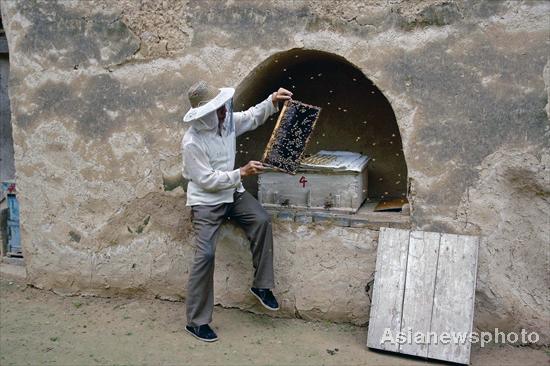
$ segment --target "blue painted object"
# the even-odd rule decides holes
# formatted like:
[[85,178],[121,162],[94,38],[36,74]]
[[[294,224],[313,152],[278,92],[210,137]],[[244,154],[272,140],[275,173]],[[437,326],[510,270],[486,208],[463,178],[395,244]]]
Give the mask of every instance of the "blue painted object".
[[19,204],[16,195],[16,188],[15,183],[6,182],[2,182],[1,187],[2,193],[7,195],[8,214],[7,221],[7,235],[8,239],[7,248],[8,255],[21,255],[20,225],[19,214]]

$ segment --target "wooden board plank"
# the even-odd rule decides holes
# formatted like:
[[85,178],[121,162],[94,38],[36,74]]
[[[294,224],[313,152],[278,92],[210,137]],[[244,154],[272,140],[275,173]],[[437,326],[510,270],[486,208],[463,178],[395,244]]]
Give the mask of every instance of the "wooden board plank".
[[[431,331],[441,337],[443,333],[468,334],[472,331],[478,253],[479,238],[470,236],[447,234],[442,234],[440,246],[433,305]],[[467,364],[470,358],[470,344],[467,337],[464,342],[458,342],[452,341],[445,344],[441,342],[433,342],[428,345],[428,357],[448,361]]]
[[291,100],[285,102],[278,119],[261,161],[266,165],[291,174],[295,174],[300,164],[303,154],[320,113],[321,108],[303,103],[295,100]]
[[367,347],[390,351],[398,351],[398,343],[382,342],[388,329],[394,337],[400,331],[404,290],[409,238],[409,230],[381,228],[378,244],[374,286],[370,312],[370,318],[368,330]]
[[402,198],[394,198],[384,199],[379,202],[375,207],[374,210],[375,212],[386,211],[401,211],[403,206],[404,205],[408,203],[408,199],[404,197]]
[[413,231],[410,235],[405,288],[404,292],[403,313],[401,324],[401,331],[405,334],[413,334],[412,338],[413,342],[409,342],[401,344],[398,352],[423,357],[427,357],[428,349],[427,338],[417,343],[414,335],[418,332],[425,337],[430,330],[433,300],[434,291],[436,279],[436,274],[440,241],[440,234],[431,232]]

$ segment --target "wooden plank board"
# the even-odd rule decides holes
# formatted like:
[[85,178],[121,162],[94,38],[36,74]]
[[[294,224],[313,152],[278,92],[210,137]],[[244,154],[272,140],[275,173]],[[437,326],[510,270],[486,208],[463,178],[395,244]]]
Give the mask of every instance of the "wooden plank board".
[[[444,333],[468,334],[472,331],[476,279],[479,237],[448,234],[442,234],[441,239],[433,304],[431,331],[440,336]],[[451,341],[447,345],[440,342],[430,343],[428,347],[428,357],[448,361],[467,364],[470,358],[470,343],[467,336],[464,342]]]
[[388,329],[394,336],[400,331],[404,290],[409,238],[409,230],[381,228],[378,244],[375,277],[368,332],[367,345],[369,347],[390,351],[398,351],[398,343],[382,342]]
[[384,199],[382,200],[375,206],[374,210],[375,212],[386,211],[401,211],[403,206],[404,205],[408,203],[408,199],[406,198],[391,198],[389,199]]
[[285,102],[278,119],[261,161],[266,165],[290,174],[295,174],[300,164],[303,154],[320,113],[321,108],[303,103],[295,100],[290,100]]
[[[430,330],[433,299],[436,278],[436,274],[440,241],[440,234],[431,232],[413,231],[410,235],[408,259],[407,262],[406,283],[404,292],[403,311],[401,326],[401,331],[408,334],[410,328],[411,335],[415,335],[418,331],[425,338]],[[427,338],[422,341],[427,343],[408,342],[401,344],[398,352],[427,358],[428,350]]]
[[[479,237],[460,235],[414,231],[409,235],[407,230],[381,228],[379,241],[367,344],[367,347],[465,364],[469,363],[471,347],[469,337],[473,324],[474,307]],[[389,342],[380,342],[387,339],[388,333],[394,341],[406,340],[400,344]],[[421,337],[420,342],[415,338],[417,334]]]

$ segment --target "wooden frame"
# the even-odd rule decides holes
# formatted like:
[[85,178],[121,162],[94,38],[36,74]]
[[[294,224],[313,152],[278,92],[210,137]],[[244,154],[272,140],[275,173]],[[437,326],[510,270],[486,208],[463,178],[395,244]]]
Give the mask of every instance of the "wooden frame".
[[[285,102],[277,120],[275,127],[261,159],[262,163],[277,170],[295,175],[300,163],[304,152],[319,116],[321,108],[316,106],[310,105],[294,100],[290,100]],[[309,110],[309,114],[304,119],[300,119],[305,115]],[[290,133],[297,132],[298,136]]]

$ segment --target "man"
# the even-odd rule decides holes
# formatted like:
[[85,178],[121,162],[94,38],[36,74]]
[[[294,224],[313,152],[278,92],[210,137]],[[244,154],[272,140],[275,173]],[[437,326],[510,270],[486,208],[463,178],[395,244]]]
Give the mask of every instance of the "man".
[[222,223],[228,218],[232,218],[242,226],[249,240],[253,258],[254,280],[250,292],[269,310],[279,310],[279,305],[271,290],[274,286],[272,230],[269,216],[255,198],[249,193],[245,191],[241,182],[241,177],[259,174],[264,167],[259,161],[249,161],[245,166],[234,169],[236,149],[236,137],[263,124],[269,116],[278,110],[278,102],[290,99],[293,93],[282,88],[271,94],[267,99],[243,112],[232,112],[233,88],[215,89],[202,80],[189,89],[188,96],[192,108],[185,114],[183,121],[191,125],[182,139],[183,169],[183,176],[189,180],[187,191],[187,206],[191,206],[194,228],[197,240],[194,259],[188,282],[186,307],[187,313],[187,322],[186,331],[201,340],[209,342],[216,341],[218,337],[209,325],[212,319],[214,297],[213,288],[214,260],[217,234]]

